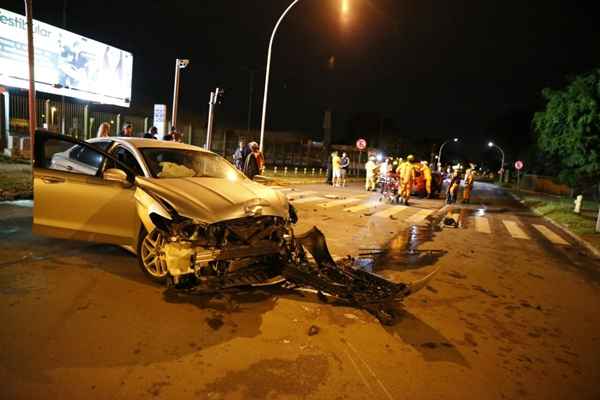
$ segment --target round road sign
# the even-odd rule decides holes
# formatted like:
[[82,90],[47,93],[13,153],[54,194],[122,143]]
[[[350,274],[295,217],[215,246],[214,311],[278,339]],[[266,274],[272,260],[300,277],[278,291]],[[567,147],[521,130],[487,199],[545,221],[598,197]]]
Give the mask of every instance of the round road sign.
[[356,148],[361,151],[366,149],[367,147],[367,143],[365,139],[359,138],[356,143]]
[[523,162],[519,160],[515,162],[515,167],[517,170],[521,170],[524,166]]

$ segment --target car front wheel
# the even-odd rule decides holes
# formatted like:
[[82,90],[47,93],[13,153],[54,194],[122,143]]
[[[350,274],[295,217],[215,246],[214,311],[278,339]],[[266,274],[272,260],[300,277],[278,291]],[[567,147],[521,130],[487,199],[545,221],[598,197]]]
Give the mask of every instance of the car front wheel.
[[164,255],[161,251],[164,240],[163,235],[156,229],[149,233],[144,229],[142,228],[137,248],[137,256],[139,265],[143,273],[151,280],[157,283],[164,283],[166,279],[168,272]]

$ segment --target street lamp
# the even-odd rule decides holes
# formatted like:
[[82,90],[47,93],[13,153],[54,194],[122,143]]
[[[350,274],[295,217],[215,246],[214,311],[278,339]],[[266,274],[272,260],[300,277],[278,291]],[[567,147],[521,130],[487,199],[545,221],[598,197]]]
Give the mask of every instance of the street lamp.
[[502,177],[504,170],[505,158],[505,154],[502,148],[497,145],[493,142],[490,141],[488,144],[488,147],[493,148],[493,147],[497,148],[500,152],[502,157],[502,162],[501,167],[499,173],[500,177],[500,181],[502,181]]
[[[263,147],[266,119],[266,115],[268,95],[272,49],[275,35],[281,23],[289,12],[300,0],[293,0],[281,15],[275,25],[270,38],[268,49],[266,67],[262,110],[260,140],[259,148],[262,153]],[[349,0],[341,0],[341,9],[342,15],[346,16],[349,12]]]
[[187,59],[176,59],[175,68],[174,92],[173,97],[172,113],[171,124],[173,127],[177,127],[178,100],[179,94],[179,90],[180,70],[186,68],[189,64],[190,61]]
[[455,143],[459,141],[459,138],[453,138],[445,141],[440,147],[437,158],[438,162],[437,161],[438,168],[438,172],[441,172],[441,168],[442,162],[441,164],[442,156],[442,151],[445,145],[450,142],[455,142]]

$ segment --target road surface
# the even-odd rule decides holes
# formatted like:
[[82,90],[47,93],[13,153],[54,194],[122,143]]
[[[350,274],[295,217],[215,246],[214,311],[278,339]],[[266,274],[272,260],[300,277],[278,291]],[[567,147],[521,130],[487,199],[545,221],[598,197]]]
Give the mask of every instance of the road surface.
[[[558,229],[524,209],[494,185],[476,184],[473,205],[444,208],[441,200],[415,200],[409,208],[382,204],[376,194],[366,193],[357,185],[342,190],[323,185],[282,188],[300,210],[299,232],[316,225],[326,233],[332,254],[341,257],[371,252],[379,255],[369,264],[376,272],[399,281],[414,280],[441,266],[441,271],[431,285],[398,306],[399,320],[394,326],[384,326],[364,310],[321,303],[314,295],[272,288],[238,293],[231,302],[221,298],[165,296],[164,289],[145,280],[133,256],[118,247],[32,237],[30,227],[32,210],[30,202],[0,204],[0,359],[1,399],[129,399],[134,398],[197,399],[537,399],[599,399],[600,319],[599,261],[590,257]],[[438,222],[448,216],[459,222],[457,227],[440,227]],[[307,335],[312,325],[318,327],[316,335]]]

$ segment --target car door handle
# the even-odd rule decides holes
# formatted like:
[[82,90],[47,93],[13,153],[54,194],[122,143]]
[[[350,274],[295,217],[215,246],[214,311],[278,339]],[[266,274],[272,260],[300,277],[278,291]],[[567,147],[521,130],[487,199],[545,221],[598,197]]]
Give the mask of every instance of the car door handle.
[[43,182],[49,184],[60,183],[64,183],[66,179],[62,178],[55,177],[49,176],[45,176],[41,178]]

